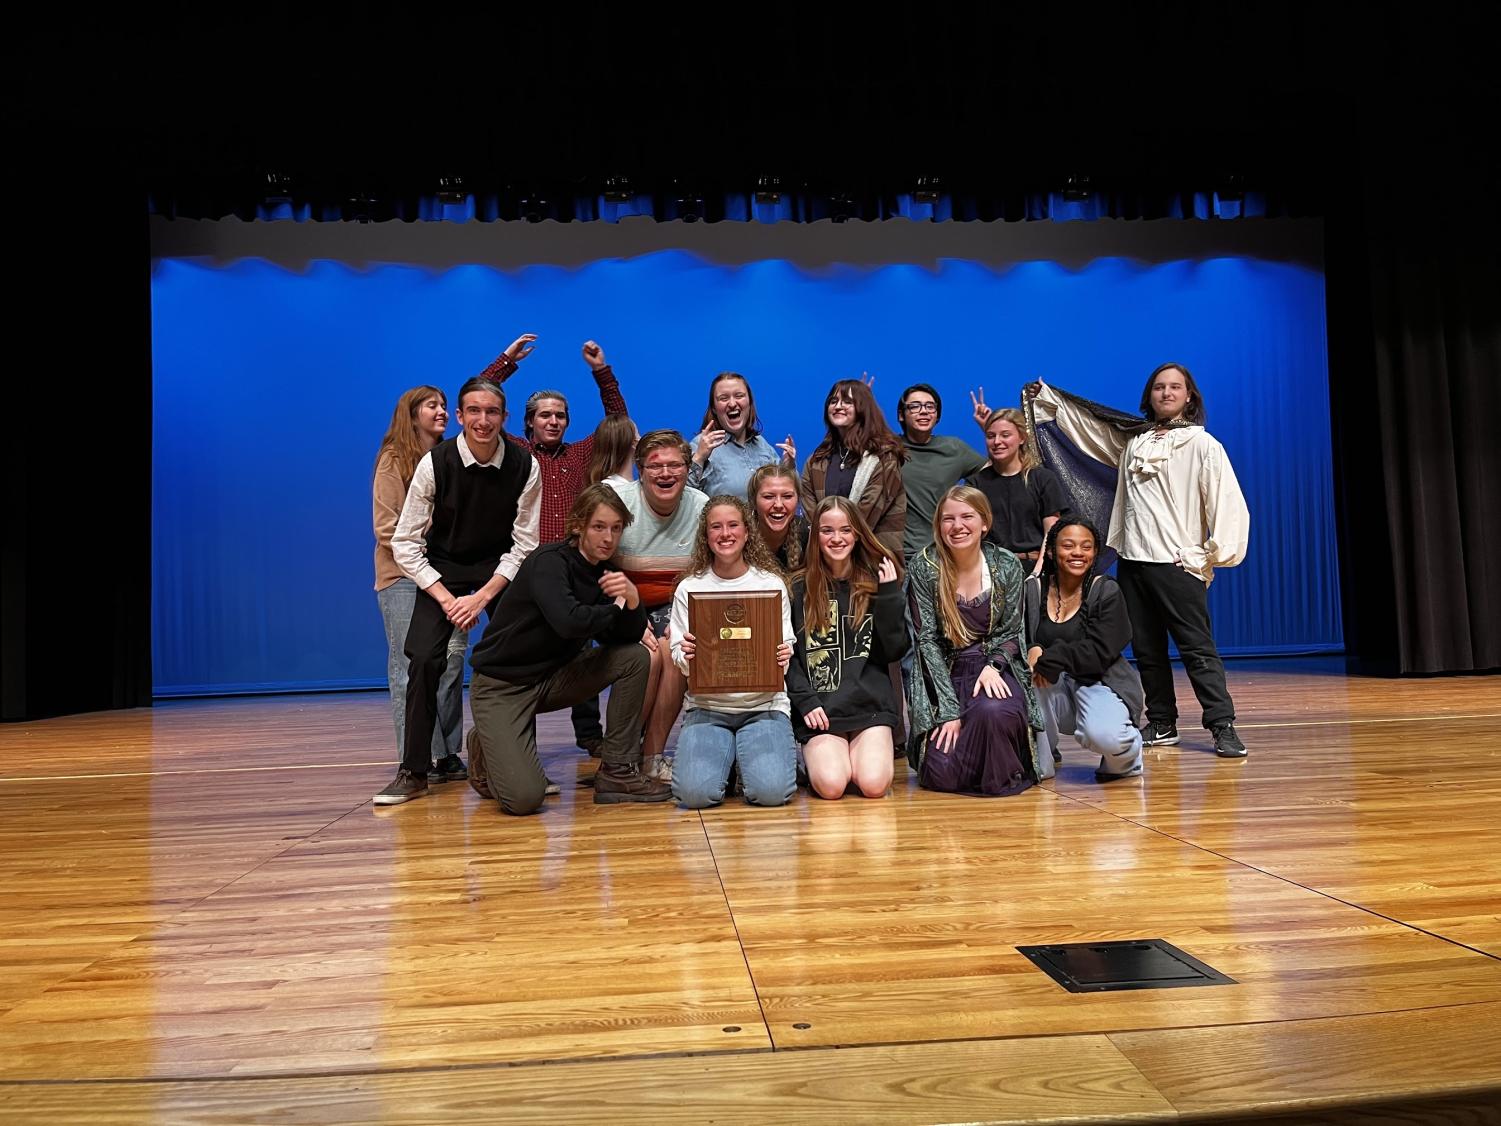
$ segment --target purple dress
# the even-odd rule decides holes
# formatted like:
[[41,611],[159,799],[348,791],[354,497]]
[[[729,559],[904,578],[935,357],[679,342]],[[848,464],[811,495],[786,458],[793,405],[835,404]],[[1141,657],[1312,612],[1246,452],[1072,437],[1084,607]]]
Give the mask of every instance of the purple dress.
[[[979,640],[956,653],[949,674],[961,711],[961,728],[957,743],[946,755],[929,744],[923,757],[919,779],[922,786],[936,791],[998,796],[1014,795],[1034,785],[1023,763],[1029,747],[1025,695],[1009,668],[1001,672],[1011,696],[995,700],[982,691],[978,696],[972,695],[978,676],[988,662]],[[959,599],[957,604],[968,628],[980,634],[990,627],[991,591],[985,590],[973,600]]]

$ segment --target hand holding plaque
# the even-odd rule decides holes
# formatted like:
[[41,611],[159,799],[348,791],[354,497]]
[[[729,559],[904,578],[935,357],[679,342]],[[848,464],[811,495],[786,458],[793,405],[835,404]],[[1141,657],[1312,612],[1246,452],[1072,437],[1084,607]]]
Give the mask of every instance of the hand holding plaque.
[[689,632],[694,641],[689,676],[689,691],[695,694],[754,693],[782,691],[784,684],[778,649],[781,644],[782,591],[688,591],[687,595]]

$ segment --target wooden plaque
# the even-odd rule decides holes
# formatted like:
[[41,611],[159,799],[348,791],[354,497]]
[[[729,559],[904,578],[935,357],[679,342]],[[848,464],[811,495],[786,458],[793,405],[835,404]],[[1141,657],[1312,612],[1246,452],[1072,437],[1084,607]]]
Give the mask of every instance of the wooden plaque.
[[723,592],[688,592],[688,629],[695,637],[695,656],[690,663],[689,688],[690,693],[771,692],[784,690],[783,671],[777,661],[777,649],[782,640],[782,592],[775,590]]

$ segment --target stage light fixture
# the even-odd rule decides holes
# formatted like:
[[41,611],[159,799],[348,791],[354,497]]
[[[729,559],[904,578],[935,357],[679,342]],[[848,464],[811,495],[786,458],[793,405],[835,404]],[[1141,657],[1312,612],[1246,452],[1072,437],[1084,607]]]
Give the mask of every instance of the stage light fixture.
[[532,223],[540,222],[547,217],[548,202],[540,191],[532,190],[522,196],[519,201],[519,211],[522,218],[526,221]]
[[269,169],[263,174],[262,185],[263,202],[270,206],[292,203],[294,180],[292,176],[283,170]]
[[1074,174],[1066,177],[1061,192],[1063,201],[1076,203],[1088,201],[1094,194],[1091,176],[1087,174]]
[[349,219],[362,224],[372,222],[378,203],[377,198],[369,190],[355,189],[346,200],[345,209]]
[[464,178],[456,175],[438,177],[436,197],[439,204],[452,205],[463,204],[469,195],[469,191]]
[[912,194],[913,202],[921,204],[934,204],[939,202],[943,189],[943,184],[941,178],[934,176],[928,177],[918,177]]
[[605,179],[602,194],[605,201],[612,203],[628,203],[634,200],[636,193],[629,177],[621,176],[612,176]]
[[757,178],[754,198],[756,203],[765,205],[776,204],[782,200],[781,181],[779,177],[769,176],[762,176]]
[[704,208],[704,199],[702,194],[692,188],[683,188],[679,185],[675,185],[678,189],[675,201],[678,218],[687,223],[697,222],[703,218]]

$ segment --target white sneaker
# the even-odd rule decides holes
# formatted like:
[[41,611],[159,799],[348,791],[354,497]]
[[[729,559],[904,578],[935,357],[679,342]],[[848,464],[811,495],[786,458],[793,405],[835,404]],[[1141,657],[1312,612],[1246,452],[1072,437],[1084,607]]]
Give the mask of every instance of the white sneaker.
[[672,780],[672,767],[671,760],[665,755],[656,755],[643,759],[642,774],[649,779],[666,784],[670,784]]

